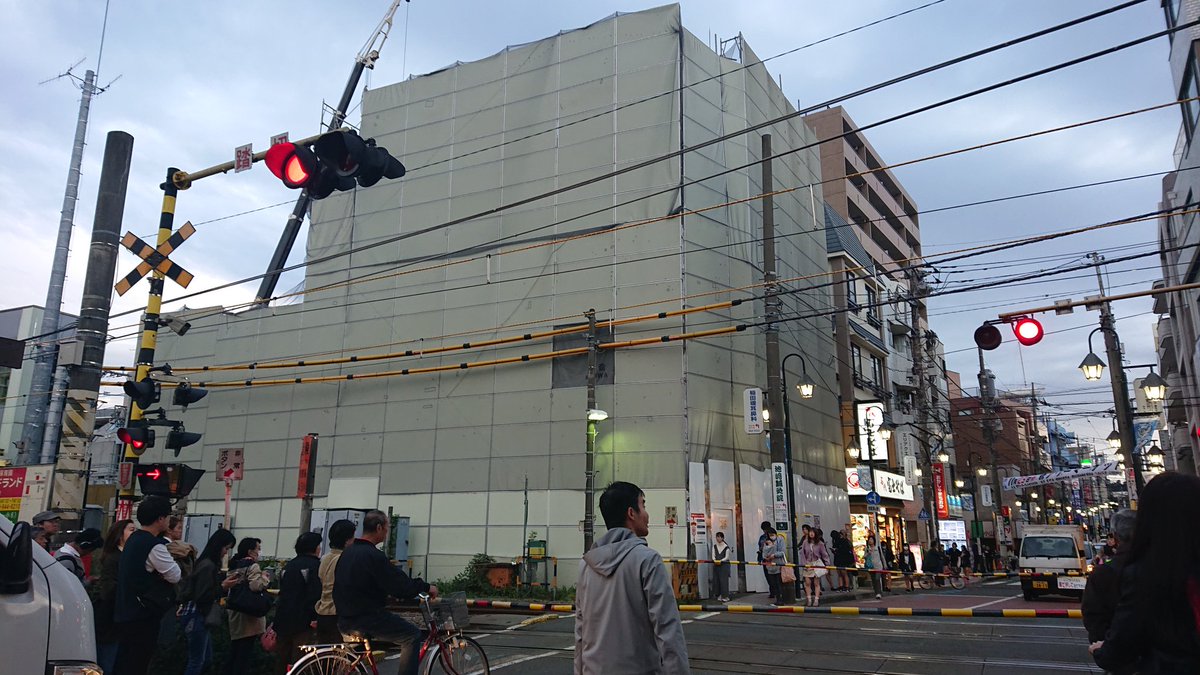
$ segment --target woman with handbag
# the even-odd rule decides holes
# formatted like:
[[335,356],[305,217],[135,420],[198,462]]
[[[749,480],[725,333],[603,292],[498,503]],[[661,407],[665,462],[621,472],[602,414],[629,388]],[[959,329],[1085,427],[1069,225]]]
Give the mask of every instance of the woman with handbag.
[[262,599],[269,584],[269,576],[261,570],[257,562],[261,553],[261,540],[256,538],[243,538],[238,545],[238,552],[229,563],[229,576],[233,578],[230,589],[230,597],[227,603],[227,611],[231,643],[229,659],[225,669],[225,675],[242,675],[249,672],[254,660],[254,646],[260,635],[266,632],[265,610],[260,615],[257,608],[251,613],[246,613],[250,601]]
[[222,627],[223,619],[219,597],[236,579],[222,581],[221,566],[225,557],[236,542],[234,535],[227,530],[218,529],[211,537],[193,565],[192,571],[181,584],[179,598],[181,603],[177,618],[186,638],[188,659],[183,675],[199,675],[212,661],[212,641],[209,630]]
[[768,583],[770,598],[778,600],[782,598],[782,584],[781,577],[782,569],[780,565],[786,562],[782,540],[774,528],[769,528],[764,532],[765,539],[762,546],[761,553],[764,569]]
[[828,551],[823,540],[823,534],[819,528],[812,528],[801,545],[799,555],[801,564],[805,566],[803,570],[805,600],[807,606],[819,606],[821,587],[820,578],[826,574],[825,566],[829,566],[830,560]]

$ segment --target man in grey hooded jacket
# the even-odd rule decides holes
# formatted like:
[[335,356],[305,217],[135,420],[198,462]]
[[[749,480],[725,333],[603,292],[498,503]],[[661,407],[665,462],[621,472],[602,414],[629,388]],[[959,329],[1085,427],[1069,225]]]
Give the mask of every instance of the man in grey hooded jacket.
[[644,493],[634,484],[614,481],[601,495],[599,506],[608,530],[584,556],[580,570],[576,598],[574,671],[576,675],[685,675],[690,673],[686,644],[668,572],[659,554],[648,547],[644,537],[648,535],[649,514],[645,506]]

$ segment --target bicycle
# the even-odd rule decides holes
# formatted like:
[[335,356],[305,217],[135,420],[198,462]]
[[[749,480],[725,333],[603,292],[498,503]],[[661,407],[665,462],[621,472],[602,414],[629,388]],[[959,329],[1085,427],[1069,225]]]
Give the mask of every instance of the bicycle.
[[[957,590],[963,589],[966,584],[966,579],[962,574],[960,569],[952,567],[949,573],[943,575],[949,582],[951,587]],[[936,575],[931,573],[923,573],[918,579],[918,583],[924,590],[930,590],[934,588]]]
[[[419,606],[427,628],[426,636],[418,648],[419,672],[423,675],[487,675],[491,672],[486,653],[475,640],[462,634],[469,621],[465,593],[460,592],[434,602],[425,594],[418,595]],[[345,635],[346,643],[303,646],[304,655],[294,663],[288,675],[379,675],[370,634]]]

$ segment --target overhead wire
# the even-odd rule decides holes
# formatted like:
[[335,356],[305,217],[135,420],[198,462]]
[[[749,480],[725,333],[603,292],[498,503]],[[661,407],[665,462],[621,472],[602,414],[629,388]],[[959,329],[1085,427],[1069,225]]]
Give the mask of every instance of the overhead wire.
[[[257,280],[268,274],[282,273],[325,262],[489,216],[648,167],[715,144],[759,130],[861,95],[1074,26],[1140,3],[1146,0],[1131,0],[1125,3],[930,66],[853,92],[799,111],[792,112],[646,160],[580,181],[465,216],[322,256],[164,301],[172,303]],[[859,127],[849,132],[774,154],[771,159],[781,158],[835,140],[1015,84],[1067,68],[1157,39],[1200,24],[1198,19],[1111,47],[967,92]],[[726,169],[706,177],[682,182],[667,189],[642,195],[627,202],[612,205],[599,211],[501,238],[500,241],[566,222],[608,211],[618,207],[667,193],[756,165],[757,161]],[[113,316],[123,316],[139,310],[130,310]]]

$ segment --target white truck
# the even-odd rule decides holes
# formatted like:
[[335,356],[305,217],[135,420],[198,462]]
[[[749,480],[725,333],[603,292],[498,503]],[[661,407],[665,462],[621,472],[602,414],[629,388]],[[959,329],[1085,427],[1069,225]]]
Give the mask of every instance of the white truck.
[[1049,593],[1081,597],[1086,583],[1086,561],[1082,528],[1077,525],[1027,525],[1020,529],[1021,539],[1018,560],[1018,568],[1021,574],[1020,580],[1024,599],[1029,601],[1040,595]]
[[31,542],[29,525],[23,522],[15,525],[5,517],[0,518],[0,669],[3,673],[38,675],[101,675],[96,660],[96,646],[91,602],[80,581],[44,550]]

